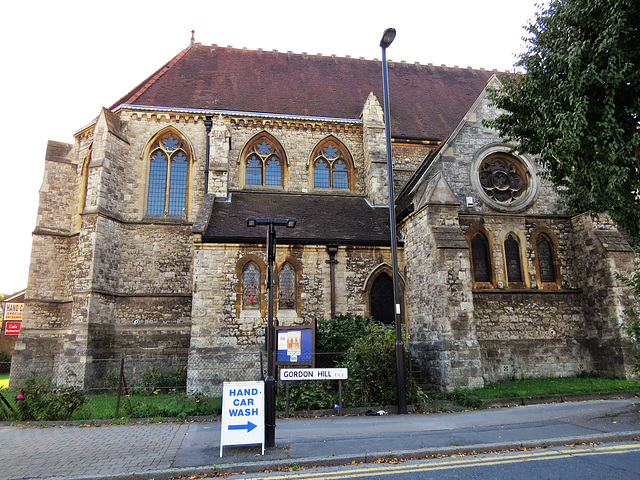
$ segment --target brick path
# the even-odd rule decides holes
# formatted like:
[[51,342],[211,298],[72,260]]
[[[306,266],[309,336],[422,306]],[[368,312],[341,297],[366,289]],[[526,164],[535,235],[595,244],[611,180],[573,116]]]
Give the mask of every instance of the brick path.
[[0,443],[3,452],[0,470],[0,479],[5,480],[14,479],[73,476],[95,476],[121,474],[129,474],[143,470],[154,470],[170,468],[190,424],[175,423],[144,425],[120,425],[81,427],[0,427]]

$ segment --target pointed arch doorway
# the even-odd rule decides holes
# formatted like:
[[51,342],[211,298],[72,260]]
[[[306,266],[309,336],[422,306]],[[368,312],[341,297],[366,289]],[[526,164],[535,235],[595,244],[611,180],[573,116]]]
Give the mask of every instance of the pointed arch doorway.
[[375,279],[371,285],[369,296],[369,301],[370,315],[377,321],[384,324],[391,325],[395,323],[393,288],[393,282],[391,277],[385,273],[380,273]]

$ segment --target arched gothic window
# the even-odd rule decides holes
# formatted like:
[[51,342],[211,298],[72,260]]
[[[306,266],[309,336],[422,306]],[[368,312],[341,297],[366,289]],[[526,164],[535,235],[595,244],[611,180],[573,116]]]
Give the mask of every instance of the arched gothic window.
[[278,282],[279,280],[278,299],[279,302],[278,307],[280,310],[285,309],[296,309],[296,277],[294,268],[289,263],[285,263],[279,271]]
[[314,188],[350,189],[353,175],[352,167],[352,163],[346,148],[336,140],[330,138],[322,142],[317,146],[312,155],[313,165],[313,170]]
[[283,186],[283,155],[278,144],[268,135],[262,134],[249,143],[245,151],[244,159],[245,163],[245,185],[253,185]]
[[249,262],[245,266],[242,273],[243,279],[242,302],[242,309],[260,309],[260,271],[257,265],[253,262]]
[[190,159],[189,150],[187,144],[176,132],[171,131],[157,137],[154,141],[149,152],[149,177],[146,214],[153,216],[186,216],[187,189]]
[[558,274],[556,264],[556,255],[554,249],[554,244],[551,238],[546,233],[539,233],[535,239],[536,257],[536,262],[538,271],[538,275],[542,288],[558,288]]
[[519,243],[513,234],[509,234],[504,242],[504,248],[507,273],[507,279],[509,284],[516,283],[522,283],[523,281]]
[[481,232],[477,232],[473,237],[471,241],[471,251],[473,274],[474,283],[478,284],[483,283],[490,284],[492,281],[492,274],[490,256],[489,243],[486,236]]

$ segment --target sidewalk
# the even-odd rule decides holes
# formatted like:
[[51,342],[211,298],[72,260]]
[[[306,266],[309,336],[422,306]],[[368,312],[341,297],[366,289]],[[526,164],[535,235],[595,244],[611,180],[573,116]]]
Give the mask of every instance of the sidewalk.
[[223,459],[219,457],[220,423],[214,421],[95,426],[0,426],[0,443],[3,455],[0,480],[29,479],[133,479],[164,479],[201,473],[274,470],[295,463],[299,466],[347,464],[353,461],[365,462],[388,456],[408,458],[471,452],[482,452],[525,447],[529,448],[578,443],[640,440],[640,399],[632,398],[521,406],[453,413],[305,418],[277,419],[276,446],[260,456],[260,446],[224,447]]

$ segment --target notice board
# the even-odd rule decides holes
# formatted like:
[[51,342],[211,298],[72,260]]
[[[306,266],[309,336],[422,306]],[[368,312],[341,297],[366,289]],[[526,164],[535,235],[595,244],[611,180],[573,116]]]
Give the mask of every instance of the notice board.
[[287,364],[308,365],[313,366],[314,362],[315,338],[315,324],[302,326],[282,326],[276,327],[276,352],[277,350],[276,363],[279,365]]

